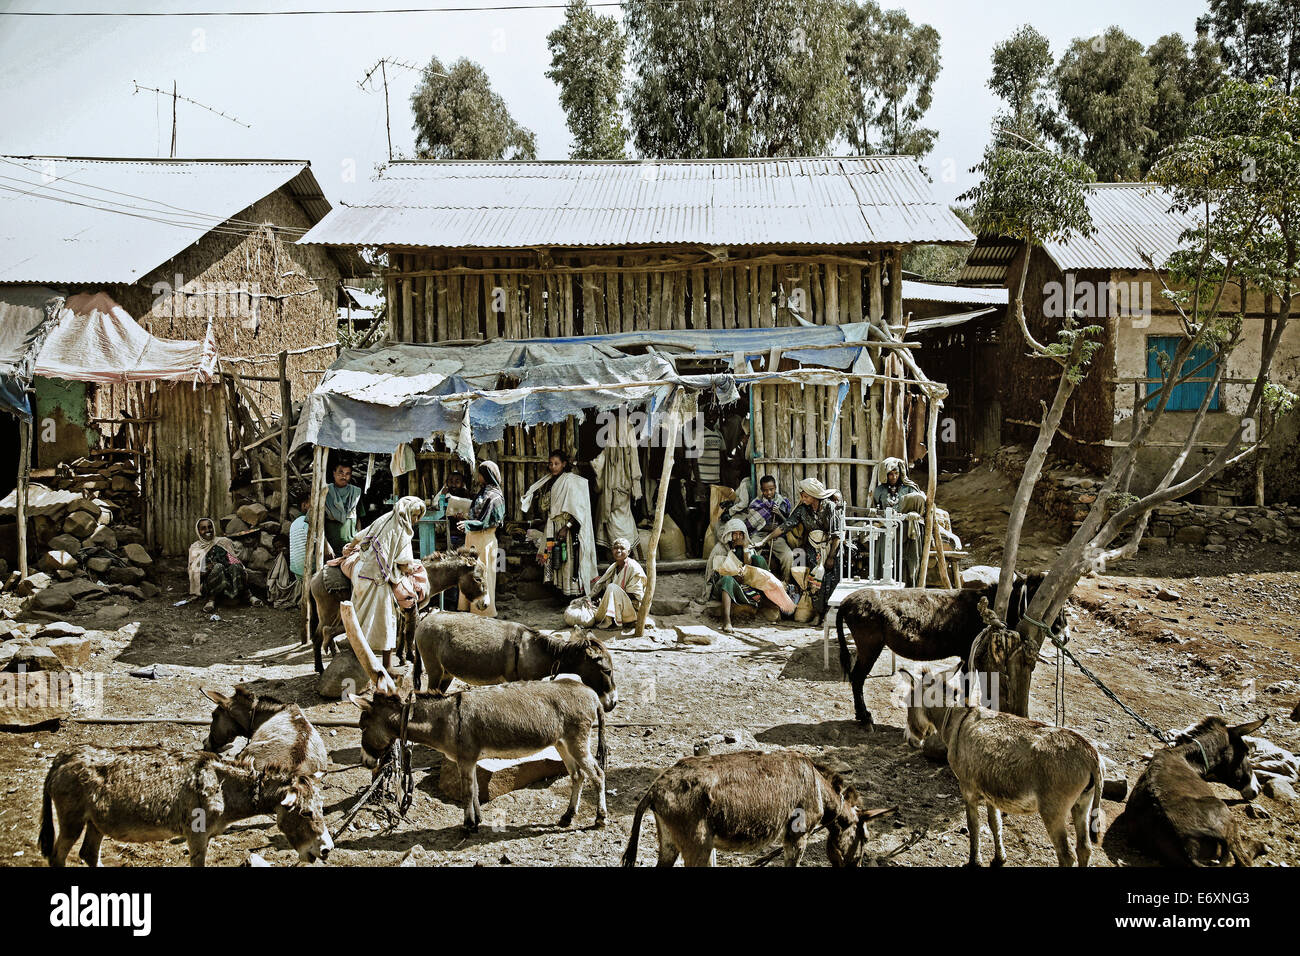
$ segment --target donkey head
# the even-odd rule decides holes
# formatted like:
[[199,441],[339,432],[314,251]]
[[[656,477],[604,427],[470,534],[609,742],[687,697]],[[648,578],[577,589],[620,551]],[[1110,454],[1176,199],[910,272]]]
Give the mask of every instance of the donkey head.
[[613,672],[612,657],[606,645],[589,631],[584,631],[574,628],[570,641],[563,641],[560,634],[553,637],[561,640],[556,657],[558,671],[575,674],[599,696],[603,710],[611,712],[619,702]]
[[400,732],[402,703],[399,697],[390,694],[374,693],[370,699],[350,694],[348,699],[362,711],[359,723],[361,734],[362,763],[376,774],[385,755]]
[[277,825],[298,853],[300,860],[310,863],[327,858],[334,845],[324,817],[321,794],[315,778],[299,775],[290,780],[283,789],[283,795],[276,808]]
[[233,696],[227,696],[213,689],[201,688],[202,693],[217,705],[213,712],[208,736],[204,744],[203,750],[218,752],[237,737],[251,737],[257,726],[283,707],[283,702],[273,697],[255,695],[243,687],[237,687]]
[[1188,758],[1196,769],[1202,770],[1205,779],[1225,784],[1239,791],[1249,801],[1258,795],[1259,785],[1250,762],[1250,746],[1243,738],[1254,734],[1263,724],[1267,718],[1230,727],[1219,717],[1211,715],[1177,736],[1174,745],[1191,743],[1197,745],[1188,751]]

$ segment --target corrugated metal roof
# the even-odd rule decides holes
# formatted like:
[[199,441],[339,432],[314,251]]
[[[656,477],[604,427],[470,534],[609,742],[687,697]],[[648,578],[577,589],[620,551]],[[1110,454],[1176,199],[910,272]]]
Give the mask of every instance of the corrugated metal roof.
[[1148,268],[1145,257],[1149,254],[1157,267],[1162,267],[1167,257],[1180,247],[1180,235],[1195,223],[1195,216],[1170,210],[1172,199],[1167,192],[1151,184],[1092,184],[1087,188],[1086,199],[1095,230],[1088,238],[1074,237],[1067,241],[1045,243],[1043,249],[1062,270],[1089,269],[1121,269],[1140,270]]
[[364,202],[335,209],[300,241],[328,245],[450,248],[613,247],[681,244],[842,246],[881,243],[965,243],[975,239],[961,221],[933,195],[930,183],[913,157],[872,157],[619,162],[398,162],[387,166]]
[[909,300],[982,305],[1006,305],[1008,301],[1008,290],[1004,287],[976,287],[903,279],[902,284],[902,297],[905,302]]
[[274,191],[284,186],[303,206],[314,225],[331,210],[306,160],[253,160],[126,159],[0,156],[0,282],[58,282],[62,283],[133,282],[183,251],[215,228],[233,228],[227,221]]

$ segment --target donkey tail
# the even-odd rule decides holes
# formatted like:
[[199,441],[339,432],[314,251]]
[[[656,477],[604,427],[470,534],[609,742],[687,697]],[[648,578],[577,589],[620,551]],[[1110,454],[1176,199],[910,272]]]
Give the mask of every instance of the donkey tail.
[[599,699],[596,700],[596,708],[598,729],[597,750],[597,761],[601,770],[605,771],[608,753],[606,738],[606,722],[604,709]]
[[836,631],[839,648],[840,665],[845,676],[852,670],[852,659],[844,632],[845,616],[853,613],[847,603],[836,612]]
[[38,843],[40,851],[48,860],[52,857],[54,848],[54,828],[52,808],[50,777],[52,773],[46,776],[43,788],[41,820]]
[[1088,833],[1090,841],[1095,844],[1099,841],[1101,829],[1104,822],[1104,816],[1101,805],[1104,781],[1100,759],[1099,756],[1092,773],[1092,797],[1089,814]]
[[629,842],[619,863],[621,867],[635,867],[642,820],[645,812],[654,798],[658,778],[647,790],[637,805],[631,822]]

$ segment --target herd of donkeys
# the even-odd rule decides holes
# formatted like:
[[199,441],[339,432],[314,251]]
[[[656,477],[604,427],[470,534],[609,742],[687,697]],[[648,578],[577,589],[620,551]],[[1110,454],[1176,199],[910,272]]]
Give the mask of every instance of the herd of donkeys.
[[[51,866],[61,866],[84,832],[79,858],[96,867],[104,835],[126,843],[186,839],[191,866],[203,866],[209,840],[240,819],[270,814],[304,863],[327,859],[333,847],[318,782],[330,763],[323,739],[299,707],[240,687],[231,695],[204,689],[216,705],[204,749],[80,746],[59,753],[45,777],[38,845]],[[474,832],[481,822],[476,765],[481,758],[520,758],[554,746],[570,775],[570,798],[559,825],[572,825],[586,783],[596,790],[595,827],[605,824],[606,715],[618,702],[611,655],[602,641],[582,630],[548,635],[518,623],[439,610],[420,618],[414,640],[430,690],[401,696],[377,692],[349,698],[359,709],[363,763],[379,775],[399,738],[438,750],[460,768],[465,828]],[[800,751],[778,750],[687,756],[660,774],[636,805],[622,866],[635,866],[642,819],[649,810],[657,823],[658,865],[713,866],[717,850],[758,853],[781,843],[786,865],[798,865],[812,836],[824,830],[827,859],[836,867],[858,866],[866,855],[869,822],[897,808],[866,809],[856,788]],[[993,844],[992,865],[1003,865],[1002,814],[1039,813],[1062,866],[1086,866],[1102,828],[1103,765],[1093,744],[1076,731],[985,708],[965,698],[961,671],[927,667],[901,671],[906,695],[905,741],[914,746],[941,742],[965,803],[972,865],[980,865],[980,805],[985,805]],[[1258,850],[1238,836],[1232,814],[1208,783],[1223,782],[1252,799],[1256,790],[1247,740],[1263,720],[1232,727],[1217,716],[1204,719],[1154,756],[1129,796],[1124,813],[1133,839],[1158,862],[1173,865],[1249,864]],[[859,592],[842,616],[852,630],[861,662],[866,647],[886,644],[913,661],[965,655],[983,623],[964,614],[972,595],[934,590],[923,592]],[[933,612],[926,625],[912,609],[910,627],[890,633],[886,603],[911,599]],[[926,628],[951,630],[966,649],[948,647]],[[854,679],[858,718],[865,723],[859,685]],[[453,676],[470,687],[448,693]],[[845,669],[855,671],[844,646]]]

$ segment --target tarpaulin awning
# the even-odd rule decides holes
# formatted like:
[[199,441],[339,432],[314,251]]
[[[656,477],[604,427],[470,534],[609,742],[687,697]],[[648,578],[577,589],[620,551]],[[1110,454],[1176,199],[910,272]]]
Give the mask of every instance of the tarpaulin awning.
[[[391,453],[401,443],[438,436],[467,460],[473,460],[472,444],[499,441],[506,427],[559,422],[573,415],[625,406],[657,408],[673,386],[709,391],[724,405],[738,399],[736,375],[679,375],[669,358],[657,351],[663,341],[699,352],[767,354],[773,348],[818,344],[832,345],[853,340],[856,329],[817,327],[678,333],[636,333],[557,339],[502,340],[467,346],[396,344],[369,350],[344,351],[309,398],[295,434],[294,449],[309,444],[365,453]],[[866,349],[849,347],[806,351],[802,357],[820,367],[789,372],[743,373],[746,382],[777,380],[844,386],[847,368],[866,357]],[[649,346],[646,355],[627,355],[618,347]]]
[[26,418],[31,412],[25,391],[33,376],[106,384],[136,381],[169,381],[208,382],[214,378],[218,358],[211,334],[205,341],[160,339],[149,333],[106,293],[80,293],[64,299],[55,291],[42,286],[0,288],[0,404]]

